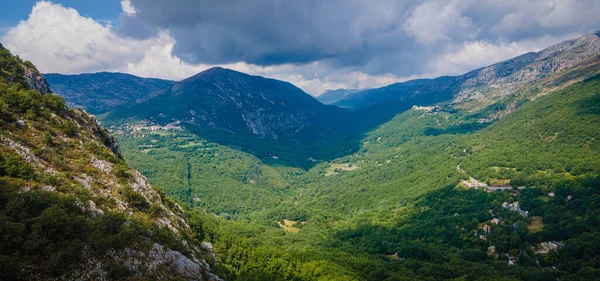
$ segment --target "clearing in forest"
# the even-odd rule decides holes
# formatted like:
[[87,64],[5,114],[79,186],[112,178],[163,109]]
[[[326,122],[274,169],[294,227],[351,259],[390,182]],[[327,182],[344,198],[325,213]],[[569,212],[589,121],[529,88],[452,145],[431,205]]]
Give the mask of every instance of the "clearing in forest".
[[542,221],[542,217],[540,216],[532,216],[532,220],[531,224],[528,225],[528,228],[531,233],[536,233],[542,230],[544,226],[543,222]]
[[346,164],[331,164],[329,168],[327,168],[325,175],[326,176],[330,176],[335,175],[342,171],[350,171],[358,169],[359,167],[353,164],[349,163],[344,163]]

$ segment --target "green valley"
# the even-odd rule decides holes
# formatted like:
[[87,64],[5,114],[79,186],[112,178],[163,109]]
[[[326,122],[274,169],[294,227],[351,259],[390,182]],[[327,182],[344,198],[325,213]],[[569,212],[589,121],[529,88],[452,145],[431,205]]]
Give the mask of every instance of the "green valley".
[[[206,231],[208,239],[214,243],[219,260],[237,280],[270,279],[327,280],[414,280],[464,278],[479,281],[484,275],[486,280],[544,280],[557,277],[564,279],[590,278],[598,274],[592,259],[598,252],[588,252],[589,258],[582,258],[579,243],[594,245],[599,242],[593,226],[599,222],[594,214],[600,168],[598,140],[594,137],[600,134],[597,98],[600,94],[600,77],[596,76],[557,92],[528,101],[524,100],[511,114],[491,124],[477,122],[480,112],[470,113],[440,108],[416,108],[401,114],[363,137],[361,148],[351,155],[320,163],[308,170],[267,163],[247,153],[201,139],[182,130],[161,129],[117,134],[128,161],[190,210],[196,220],[192,226]],[[483,190],[467,190],[458,183],[470,176],[490,185],[508,183],[514,191],[487,192]],[[548,254],[535,251],[549,241],[560,241],[561,248]],[[517,203],[532,215],[525,218],[517,212],[503,207],[503,202]],[[544,226],[535,232],[528,229],[532,216],[541,217]],[[277,226],[286,219],[294,222],[297,233],[287,231]],[[489,234],[483,234],[482,225],[490,225]],[[503,223],[491,223],[491,219],[501,219]],[[579,264],[568,263],[575,257]],[[581,213],[587,207],[593,213]],[[556,216],[558,210],[565,215]]]

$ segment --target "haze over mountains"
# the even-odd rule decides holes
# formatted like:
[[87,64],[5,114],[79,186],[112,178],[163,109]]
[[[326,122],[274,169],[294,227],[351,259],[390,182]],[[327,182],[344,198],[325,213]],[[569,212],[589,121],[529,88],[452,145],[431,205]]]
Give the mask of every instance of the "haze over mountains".
[[332,90],[328,90],[324,92],[320,95],[316,97],[317,99],[318,100],[325,104],[332,104],[339,100],[343,98],[347,95],[364,91],[364,89],[343,89],[339,88],[341,89]]

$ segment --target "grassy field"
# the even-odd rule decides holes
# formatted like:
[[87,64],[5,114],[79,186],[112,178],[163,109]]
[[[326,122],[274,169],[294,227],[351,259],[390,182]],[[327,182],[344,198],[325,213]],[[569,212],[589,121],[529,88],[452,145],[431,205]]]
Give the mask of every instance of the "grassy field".
[[532,220],[530,224],[528,226],[529,231],[532,233],[537,233],[543,230],[544,226],[544,224],[541,216],[532,216]]

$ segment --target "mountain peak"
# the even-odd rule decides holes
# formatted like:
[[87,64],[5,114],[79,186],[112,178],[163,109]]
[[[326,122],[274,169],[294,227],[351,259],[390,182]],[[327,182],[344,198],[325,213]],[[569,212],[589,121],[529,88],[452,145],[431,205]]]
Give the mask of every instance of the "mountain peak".
[[218,66],[216,66],[205,70],[191,77],[199,76],[216,75],[223,75],[238,74],[236,75],[242,74],[247,76],[251,76],[250,75],[240,72],[230,69]]

